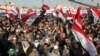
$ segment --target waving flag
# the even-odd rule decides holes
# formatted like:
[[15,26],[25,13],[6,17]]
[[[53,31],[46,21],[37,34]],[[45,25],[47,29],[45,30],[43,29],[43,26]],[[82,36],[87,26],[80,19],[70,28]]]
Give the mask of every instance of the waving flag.
[[6,10],[7,16],[9,18],[11,19],[9,20],[14,20],[16,17],[16,13],[12,10]]
[[27,14],[31,14],[35,12],[31,9],[28,9]]
[[76,16],[75,14],[76,23],[82,28],[83,22],[82,18],[81,17],[81,8],[80,6],[77,10]]
[[[80,16],[81,15],[80,10],[81,12],[81,8],[80,6],[77,10],[77,12],[75,16],[75,20],[76,18],[75,23],[81,28],[82,28],[83,22]],[[78,38],[76,36],[74,31],[72,31],[73,35],[74,35],[76,40],[78,41]]]
[[93,42],[89,40],[89,36],[85,33],[83,29],[81,29],[75,22],[73,25],[73,31],[76,36],[78,40],[78,42],[79,40],[83,47],[84,48],[89,52],[90,56],[96,56],[97,55],[97,51],[93,43],[91,43]]
[[67,13],[67,18],[68,20],[73,19],[75,18],[75,14],[74,14],[70,12]]
[[27,13],[24,17],[23,15],[22,21],[29,25],[30,25],[34,22],[37,17],[36,12],[31,11],[31,13],[29,9]]
[[0,8],[0,13],[5,12],[6,12],[6,9],[4,8]]
[[83,47],[84,48],[89,52],[90,56],[96,56],[97,55],[97,51],[93,43],[92,42],[91,40],[90,42],[90,37],[85,33],[87,32],[84,32],[83,28],[82,30],[82,22],[81,24],[82,21],[79,16],[80,14],[80,9],[82,8],[78,8],[77,13],[75,17],[76,19],[73,25],[73,29],[72,30],[73,34],[75,37],[75,39],[81,43]]
[[45,4],[41,7],[47,10],[49,10],[51,8],[47,5]]
[[18,15],[18,18],[21,19],[21,11],[19,7],[16,7],[16,11]]
[[1,10],[5,10],[7,9],[1,8],[0,9]]
[[62,8],[59,9],[59,13],[58,17],[59,17],[65,22],[66,19],[65,18],[64,12],[63,12]]
[[95,22],[100,21],[100,14],[99,9],[98,11],[96,7],[92,7],[91,10],[94,17],[94,22],[97,23]]
[[49,14],[47,13],[52,13],[50,12],[50,8],[49,5],[44,4],[42,7],[42,11],[46,12],[45,13],[44,15]]
[[38,16],[36,15],[32,15],[32,17],[31,15],[25,23],[29,25],[33,25],[32,24],[36,19]]

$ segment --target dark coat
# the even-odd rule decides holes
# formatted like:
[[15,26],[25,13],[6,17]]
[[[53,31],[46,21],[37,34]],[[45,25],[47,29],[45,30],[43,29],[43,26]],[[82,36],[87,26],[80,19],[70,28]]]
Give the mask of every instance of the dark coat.
[[[73,44],[70,46],[70,56],[91,56],[89,54],[83,47],[77,48],[74,47]],[[85,54],[83,54],[83,49],[85,52]],[[78,45],[80,45],[79,43]]]
[[7,32],[3,31],[4,32],[0,33],[0,55],[3,56],[8,56],[7,51],[8,44],[7,37],[8,39],[7,35],[8,37]]
[[26,53],[24,52],[23,47],[24,46],[20,45],[19,50],[17,54],[17,56],[29,56],[32,51],[32,46],[30,45],[26,51]]

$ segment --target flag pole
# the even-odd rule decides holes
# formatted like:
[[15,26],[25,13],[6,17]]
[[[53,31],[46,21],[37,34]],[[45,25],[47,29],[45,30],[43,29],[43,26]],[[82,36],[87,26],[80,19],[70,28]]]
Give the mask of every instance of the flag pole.
[[44,0],[42,0],[42,5],[44,5]]

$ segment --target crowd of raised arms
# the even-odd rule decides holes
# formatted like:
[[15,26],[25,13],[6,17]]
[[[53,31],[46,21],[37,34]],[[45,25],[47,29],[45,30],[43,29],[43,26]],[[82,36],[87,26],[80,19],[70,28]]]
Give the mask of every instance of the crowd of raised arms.
[[[64,23],[63,21],[60,17],[56,17],[51,13],[48,14],[43,16],[43,15],[38,16],[37,18],[32,25],[29,25],[24,22],[23,22],[19,19],[14,19],[13,21],[6,17],[0,16],[0,56],[90,56],[89,52],[84,48],[83,47],[81,43],[75,39],[75,37],[72,32],[72,27],[75,21],[75,19],[68,20],[66,19]],[[86,33],[90,38],[91,36],[90,40],[94,45],[97,50],[97,56],[99,56],[100,54],[100,22],[98,22],[94,23],[93,21],[93,17],[90,15],[86,16],[81,16],[81,20],[83,20],[82,28]]]

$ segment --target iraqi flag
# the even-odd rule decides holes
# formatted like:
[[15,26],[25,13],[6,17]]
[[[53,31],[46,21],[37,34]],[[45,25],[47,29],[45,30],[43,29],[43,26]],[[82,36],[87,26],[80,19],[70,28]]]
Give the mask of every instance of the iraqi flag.
[[[75,21],[74,22],[81,28],[82,28],[83,22],[83,20],[81,18],[81,8],[80,6],[77,10],[75,17]],[[73,34],[76,40],[78,41],[78,38],[76,36],[74,31],[72,31]]]
[[32,10],[33,9],[28,9],[27,14],[35,14],[37,12]]
[[67,19],[70,20],[75,18],[75,14],[73,14],[73,13],[69,11],[67,14]]
[[18,7],[16,7],[16,11],[19,19],[21,19],[21,9]]
[[75,21],[80,28],[82,28],[83,22],[82,18],[81,17],[81,8],[80,6],[77,10],[77,14],[76,12],[75,18],[76,20]]
[[[82,22],[80,18],[81,17],[76,17],[76,19],[74,23],[73,24],[72,30],[73,34],[75,37],[75,39],[81,43],[83,47],[84,48],[89,52],[90,56],[96,56],[97,55],[97,51],[93,43],[92,42],[91,40],[90,42],[90,38],[82,28],[82,24],[81,26],[82,23],[79,22]],[[78,14],[80,14],[80,8],[78,8],[77,13]],[[78,16],[78,15],[77,14],[77,16]]]
[[100,12],[96,7],[92,7],[91,10],[94,17],[94,23],[97,23],[98,20],[100,23]]
[[45,4],[41,7],[47,10],[50,10],[50,7],[47,5]]
[[60,17],[63,21],[64,23],[66,20],[65,15],[63,9],[61,8],[59,9],[59,13],[58,17]]
[[0,8],[0,13],[5,13],[6,11],[6,9],[4,8]]
[[[45,15],[48,15],[46,14],[51,13],[49,5],[45,4],[43,4],[42,9],[42,11],[46,11],[45,12],[44,16]],[[43,9],[44,9],[45,10],[43,10]]]
[[39,16],[35,14],[37,13],[33,12],[35,13],[31,12],[29,13],[24,16],[23,15],[22,21],[29,25],[33,25],[32,24],[36,19],[36,18]]
[[11,19],[9,20],[14,20],[15,19],[17,14],[12,10],[6,10],[7,16],[9,18]]
[[91,40],[90,42],[89,36],[85,33],[87,32],[83,32],[85,31],[81,28],[75,23],[73,25],[73,30],[71,31],[73,31],[75,36],[77,37],[78,41],[82,44],[83,48],[84,48],[89,52],[90,56],[96,56],[97,55],[97,51],[93,43],[92,42]]

